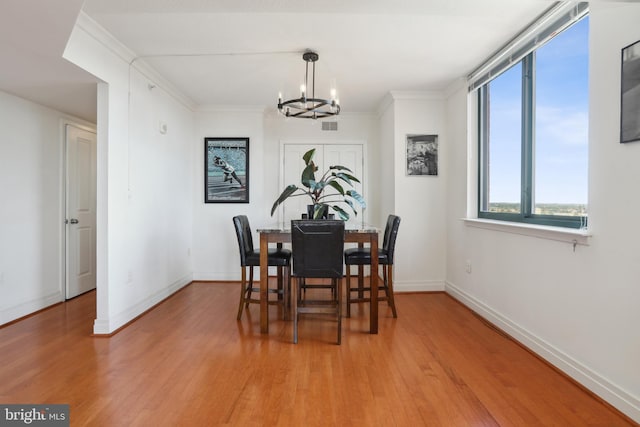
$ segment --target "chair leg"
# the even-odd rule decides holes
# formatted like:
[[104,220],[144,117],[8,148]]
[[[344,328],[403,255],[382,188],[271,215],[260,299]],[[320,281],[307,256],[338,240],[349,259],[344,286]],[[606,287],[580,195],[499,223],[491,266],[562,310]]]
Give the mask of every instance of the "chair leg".
[[334,279],[336,283],[337,293],[338,297],[337,306],[337,321],[338,319],[337,326],[338,329],[337,334],[337,344],[341,346],[341,341],[342,319],[342,279]]
[[290,294],[289,296],[290,290],[290,268],[285,266],[284,270],[283,287],[283,292],[282,296],[283,300],[283,314],[284,320],[290,320]]
[[293,306],[292,314],[293,318],[293,343],[296,344],[298,343],[298,292],[301,279],[299,277],[293,284],[292,289],[292,293],[291,297]]
[[251,299],[253,286],[253,276],[254,270],[253,266],[249,266],[249,281],[247,290],[246,301],[246,308],[250,307],[249,306],[249,300]]
[[384,266],[385,274],[384,273],[385,288],[387,293],[388,303],[392,310],[393,316],[395,318],[397,318],[396,306],[395,306],[393,286],[393,265]]
[[[362,299],[363,297],[364,299],[364,265],[358,265],[358,298]],[[373,272],[370,273],[373,274]]]
[[241,276],[241,289],[240,300],[237,317],[237,321],[241,319],[242,313],[245,303],[245,296],[247,291],[246,286],[246,267],[241,267],[242,271]]
[[350,270],[350,265],[346,265],[346,317],[350,319],[350,305],[351,307],[350,298],[351,300],[350,295],[351,291],[350,289],[351,277]]
[[277,288],[279,292],[277,297],[278,301],[283,299],[283,267],[278,265],[277,270]]

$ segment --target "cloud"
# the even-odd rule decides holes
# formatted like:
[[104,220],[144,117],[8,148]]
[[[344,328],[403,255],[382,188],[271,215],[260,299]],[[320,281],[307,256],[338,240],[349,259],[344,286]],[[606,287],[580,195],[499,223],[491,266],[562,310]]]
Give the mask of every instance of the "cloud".
[[536,140],[549,140],[554,143],[572,146],[586,146],[588,142],[588,111],[569,111],[564,108],[538,106],[536,112]]

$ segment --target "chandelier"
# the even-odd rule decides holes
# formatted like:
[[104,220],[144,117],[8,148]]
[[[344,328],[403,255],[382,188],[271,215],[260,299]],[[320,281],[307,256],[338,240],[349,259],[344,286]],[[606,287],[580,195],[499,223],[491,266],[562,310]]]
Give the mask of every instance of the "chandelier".
[[[305,77],[304,84],[300,86],[301,97],[284,101],[279,93],[278,102],[278,109],[280,113],[287,117],[314,119],[336,116],[340,113],[340,108],[339,101],[336,97],[336,92],[335,88],[331,88],[331,99],[328,100],[315,97],[315,62],[319,59],[319,55],[315,52],[311,51],[305,51],[302,57],[305,62]],[[311,80],[309,83],[309,63],[312,63],[312,69]],[[310,86],[310,98],[308,90]]]

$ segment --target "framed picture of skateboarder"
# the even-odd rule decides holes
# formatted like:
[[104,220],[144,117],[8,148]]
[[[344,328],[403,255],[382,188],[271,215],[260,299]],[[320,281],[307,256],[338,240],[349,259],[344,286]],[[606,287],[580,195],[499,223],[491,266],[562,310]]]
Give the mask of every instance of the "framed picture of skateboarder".
[[205,203],[249,203],[249,138],[231,138],[205,137],[204,142],[204,191]]

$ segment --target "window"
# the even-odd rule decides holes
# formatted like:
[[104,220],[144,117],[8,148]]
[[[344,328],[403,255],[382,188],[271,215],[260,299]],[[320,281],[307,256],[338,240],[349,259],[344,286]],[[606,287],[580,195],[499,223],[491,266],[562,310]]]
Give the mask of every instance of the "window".
[[561,31],[556,27],[547,30],[549,35],[543,43],[538,43],[515,62],[490,69],[493,75],[485,73],[483,82],[478,84],[479,132],[480,150],[479,163],[479,217],[493,219],[576,228],[586,226],[588,147],[588,21],[586,6],[578,18],[576,13],[564,14],[559,22],[563,26]]

